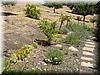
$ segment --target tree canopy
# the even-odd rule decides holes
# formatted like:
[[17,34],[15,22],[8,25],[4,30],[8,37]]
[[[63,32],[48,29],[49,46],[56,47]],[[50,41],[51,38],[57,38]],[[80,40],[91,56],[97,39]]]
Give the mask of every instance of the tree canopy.
[[91,14],[89,15],[94,15],[92,14],[96,13],[96,5],[84,3],[77,3],[79,4],[75,4],[73,7],[73,13],[80,15],[83,15],[84,16],[83,21],[85,21],[85,16]]
[[44,5],[50,8],[54,8],[54,12],[55,14],[55,9],[58,9],[63,7],[63,4],[62,3],[54,2],[46,2]]

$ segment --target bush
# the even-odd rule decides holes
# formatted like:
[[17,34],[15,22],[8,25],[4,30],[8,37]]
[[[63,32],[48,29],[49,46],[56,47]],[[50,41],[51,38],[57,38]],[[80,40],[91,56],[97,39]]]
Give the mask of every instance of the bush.
[[27,12],[25,13],[28,17],[36,19],[39,19],[40,15],[40,11],[39,8],[38,10],[36,6],[31,4],[27,4],[26,7],[25,11]]
[[72,33],[67,36],[66,37],[64,40],[65,43],[73,45],[76,45],[80,43],[80,38],[77,34],[73,33]]
[[9,1],[9,0],[8,1],[6,0],[7,1],[3,0],[5,1],[2,0],[1,3],[6,6],[7,4],[7,6],[10,5],[14,6],[17,2],[17,0],[12,1],[14,0]]
[[64,54],[60,51],[56,49],[50,49],[46,55],[44,56],[47,57],[43,60],[47,63],[50,63],[56,65],[61,64],[63,62]]
[[81,25],[77,23],[73,22],[72,21],[69,25],[69,26],[66,27],[70,30],[69,31],[75,32],[73,33],[77,34],[80,38],[82,40],[83,40],[89,36],[91,33],[92,35],[93,29],[90,28],[85,25]]
[[55,28],[56,24],[56,21],[52,22],[48,21],[44,19],[45,20],[41,20],[39,24],[40,26],[40,28],[47,37],[49,44],[54,36],[54,34],[56,34]]

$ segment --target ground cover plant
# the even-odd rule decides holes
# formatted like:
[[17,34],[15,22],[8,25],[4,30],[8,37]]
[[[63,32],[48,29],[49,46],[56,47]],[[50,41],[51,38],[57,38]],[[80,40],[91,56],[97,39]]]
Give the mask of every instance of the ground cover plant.
[[73,45],[78,45],[80,43],[80,39],[79,35],[75,34],[76,33],[72,33],[67,36],[66,37],[64,40],[65,43],[72,45],[75,44]]
[[50,49],[46,55],[45,53],[45,59],[44,60],[46,63],[50,63],[56,65],[57,65],[62,63],[64,58],[64,54],[58,49],[54,48],[56,49]]
[[72,22],[70,22],[69,25],[66,26],[66,28],[70,31],[72,32],[69,34],[68,33],[68,37],[67,35],[63,42],[67,43],[68,44],[74,45],[78,45],[81,41],[86,39],[87,37],[88,39],[88,35],[91,34],[92,34],[93,31],[94,30],[83,24],[84,25],[82,25],[78,23]]

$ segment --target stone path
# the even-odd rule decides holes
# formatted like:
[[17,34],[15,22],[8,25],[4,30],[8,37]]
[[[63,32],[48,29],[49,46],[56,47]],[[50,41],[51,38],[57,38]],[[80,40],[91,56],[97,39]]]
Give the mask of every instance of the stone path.
[[95,56],[94,52],[95,48],[95,44],[96,44],[93,40],[89,39],[87,39],[85,45],[82,50],[83,50],[82,53],[81,60],[80,73],[93,73],[94,72],[93,69],[90,68],[94,68],[95,62],[94,58]]

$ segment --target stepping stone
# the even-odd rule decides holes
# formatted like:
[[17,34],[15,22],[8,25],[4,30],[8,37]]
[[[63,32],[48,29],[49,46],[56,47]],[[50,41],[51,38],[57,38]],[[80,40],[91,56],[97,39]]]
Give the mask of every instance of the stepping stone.
[[94,45],[85,44],[85,46],[94,48],[96,46]]
[[85,41],[89,41],[89,42],[93,40],[88,39]]
[[95,48],[84,47],[83,46],[83,50],[92,51],[93,53],[94,49]]
[[83,60],[92,61],[93,61],[93,58],[85,57],[84,56],[80,58]]
[[85,42],[88,44],[94,45],[96,43],[92,42]]
[[83,51],[83,55],[87,55],[91,56],[95,55],[93,53],[85,51]]
[[87,62],[81,62],[81,66],[88,67],[93,67],[93,64],[89,62],[85,63]]

